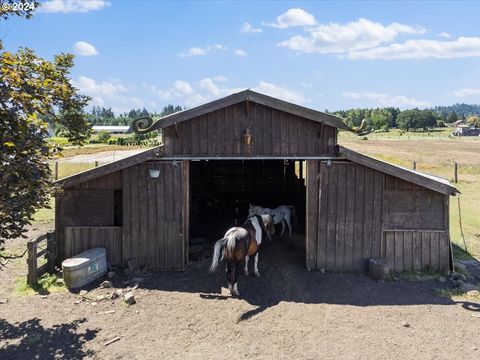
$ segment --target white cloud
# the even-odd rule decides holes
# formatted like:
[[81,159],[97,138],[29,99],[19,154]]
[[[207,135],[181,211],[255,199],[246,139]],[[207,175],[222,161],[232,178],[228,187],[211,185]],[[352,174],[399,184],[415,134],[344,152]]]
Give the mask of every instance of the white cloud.
[[234,52],[235,55],[238,56],[242,57],[247,56],[247,54],[244,50],[240,49],[236,49]]
[[[224,82],[215,78],[205,78],[195,83],[189,83],[183,80],[177,80],[169,87],[165,89],[160,89],[153,85],[142,84],[142,86],[165,101],[170,101],[190,107],[205,103],[235,93],[240,92],[246,88],[242,88],[225,86]],[[258,85],[253,88],[253,90],[259,92],[288,101],[300,104],[307,102],[302,94],[289,89],[284,86],[280,86],[270,83],[261,80]],[[179,91],[178,84],[182,84],[189,91]]]
[[186,95],[194,93],[193,92],[193,90],[191,86],[188,82],[180,80],[178,80],[174,82],[174,89],[178,91],[182,94]]
[[51,13],[84,13],[103,9],[103,8],[111,6],[110,2],[102,0],[50,0],[40,4],[38,8],[38,12]]
[[298,104],[302,104],[307,101],[302,94],[289,89],[284,86],[278,86],[264,81],[260,81],[259,85],[252,89],[255,91],[290,102]]
[[451,38],[451,35],[449,33],[445,32],[441,32],[436,35],[439,37],[445,38],[447,39]]
[[265,23],[264,25],[273,27],[281,29],[285,29],[290,27],[301,26],[313,26],[316,22],[315,17],[311,14],[302,9],[298,8],[291,8],[284,13],[278,16],[275,23]]
[[101,82],[97,82],[93,79],[89,78],[85,76],[79,76],[78,81],[73,81],[73,85],[78,88],[82,92],[88,95],[93,96],[104,96],[108,98],[112,98],[121,93],[126,93],[127,89],[123,84],[116,82],[111,82],[105,81]]
[[74,44],[74,51],[75,51],[77,55],[86,56],[91,56],[98,55],[98,52],[96,48],[91,44],[87,42],[83,41],[79,41]]
[[390,95],[383,93],[376,93],[370,92],[363,91],[359,92],[343,92],[342,95],[343,97],[356,100],[365,100],[372,104],[383,106],[391,106],[404,108],[407,107],[426,107],[431,105],[429,101],[423,100],[417,100],[413,98],[409,98],[405,96],[399,95]]
[[213,79],[213,80],[221,82],[225,82],[229,80],[224,76],[218,75],[220,76],[215,76]]
[[350,52],[347,56],[348,59],[365,59],[369,60],[376,59],[392,60],[397,59],[414,59],[437,58],[445,59],[452,58],[480,57],[480,37],[460,37],[456,40],[450,41],[428,40],[424,39],[418,40],[410,40],[403,43],[395,43],[388,46],[380,47],[366,50]]
[[306,36],[296,35],[287,40],[280,42],[278,46],[289,48],[289,49],[306,53],[335,54],[342,54],[360,50],[373,48],[378,46],[383,43],[387,43],[392,42],[395,38],[401,34],[423,34],[426,30],[420,26],[414,27],[397,23],[392,23],[386,26],[377,22],[373,22],[367,19],[360,18],[356,21],[345,24],[332,23],[328,24],[323,24],[306,30],[309,34]]
[[463,88],[465,89],[460,89],[453,92],[454,96],[463,98],[466,97],[475,96],[479,96],[480,94],[480,89],[478,88]]
[[211,53],[215,52],[219,50],[225,50],[229,49],[225,46],[220,44],[213,44],[215,45],[210,45],[203,47],[193,47],[186,50],[179,54],[180,57],[204,56]]
[[255,28],[248,22],[244,22],[242,27],[240,31],[244,33],[261,33],[262,31],[263,30],[259,28]]

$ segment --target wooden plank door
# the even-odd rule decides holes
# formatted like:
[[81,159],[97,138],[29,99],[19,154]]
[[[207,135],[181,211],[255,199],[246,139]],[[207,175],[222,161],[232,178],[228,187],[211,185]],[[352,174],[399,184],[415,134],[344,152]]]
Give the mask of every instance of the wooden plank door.
[[[185,177],[188,181],[188,162],[148,162],[123,170],[123,181],[124,186],[123,195],[124,259],[125,266],[130,261],[137,268],[152,271],[160,271],[165,270],[176,271],[185,269],[185,264],[188,240],[185,229],[187,225],[185,221],[187,212],[186,207],[188,197]],[[160,170],[159,178],[151,178],[148,171],[152,169]]]

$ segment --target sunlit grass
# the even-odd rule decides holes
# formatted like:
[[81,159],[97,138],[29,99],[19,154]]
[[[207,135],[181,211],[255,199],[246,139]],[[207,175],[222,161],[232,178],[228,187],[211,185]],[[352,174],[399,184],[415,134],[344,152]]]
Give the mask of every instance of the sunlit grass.
[[58,283],[57,280],[59,279],[57,275],[51,274],[46,273],[39,278],[37,285],[31,286],[27,284],[26,276],[21,276],[17,278],[15,290],[16,294],[20,296],[28,296],[37,294],[44,295],[54,292],[62,292],[67,291],[67,289],[63,282]]

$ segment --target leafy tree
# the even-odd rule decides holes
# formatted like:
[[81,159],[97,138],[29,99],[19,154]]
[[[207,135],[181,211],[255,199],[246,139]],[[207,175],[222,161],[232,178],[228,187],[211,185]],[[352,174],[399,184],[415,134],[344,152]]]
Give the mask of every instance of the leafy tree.
[[447,120],[449,123],[453,123],[457,121],[458,119],[458,118],[455,112],[451,112],[448,116]]
[[[73,66],[73,54],[58,54],[52,62],[35,55],[34,51],[24,48],[15,53],[5,51],[0,40],[0,244],[5,239],[21,236],[36,210],[48,206],[53,187],[51,180],[51,173],[47,160],[56,151],[46,142],[48,123],[58,123],[65,127],[69,140],[79,145],[88,137],[90,128],[82,109],[87,105],[88,97],[80,95],[70,82],[70,70]],[[3,10],[0,17],[5,20],[14,15],[28,18],[32,15],[31,11],[10,12]]]
[[478,128],[480,128],[480,116],[472,115],[469,118],[468,116],[467,122],[470,126],[474,126]]
[[415,130],[422,129],[424,130],[436,127],[437,119],[435,115],[432,111],[428,110],[411,109],[401,112],[397,119],[398,127],[404,130]]

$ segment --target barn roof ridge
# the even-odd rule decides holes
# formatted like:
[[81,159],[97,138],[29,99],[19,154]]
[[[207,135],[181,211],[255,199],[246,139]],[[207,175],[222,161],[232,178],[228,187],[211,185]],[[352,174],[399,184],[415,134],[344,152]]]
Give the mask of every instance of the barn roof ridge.
[[344,147],[339,145],[339,154],[348,160],[402,179],[437,192],[438,192],[448,195],[460,194],[460,191],[450,183],[447,179],[424,173],[401,166],[393,164],[374,158]]
[[144,133],[160,129],[189,120],[194,118],[220,109],[229,106],[243,102],[248,101],[267,106],[311,120],[338,128],[343,130],[352,131],[343,121],[340,117],[272,97],[249,89],[241,91],[201,105],[174,113],[160,118],[155,121],[148,117],[137,119],[132,123],[132,128],[135,132]]

